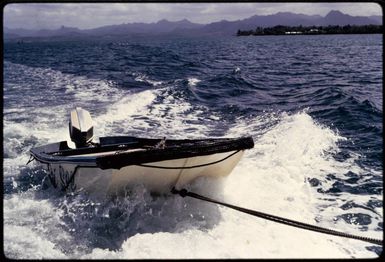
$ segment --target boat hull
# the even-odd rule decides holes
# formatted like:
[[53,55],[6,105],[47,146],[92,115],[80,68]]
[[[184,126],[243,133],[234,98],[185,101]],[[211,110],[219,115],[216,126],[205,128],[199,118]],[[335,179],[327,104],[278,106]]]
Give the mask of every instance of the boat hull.
[[[189,184],[199,177],[224,177],[229,175],[241,158],[244,152],[242,151],[232,151],[230,152],[221,153],[205,156],[200,156],[181,159],[169,160],[150,163],[146,163],[146,166],[134,165],[123,167],[120,169],[102,169],[94,167],[79,167],[75,164],[61,163],[45,165],[45,167],[48,171],[50,180],[53,186],[63,190],[83,190],[94,195],[122,195],[128,190],[138,185],[142,185],[151,192],[164,194],[170,192],[173,187],[180,189]],[[210,164],[219,161],[218,163]],[[220,161],[225,158],[227,159]]]
[[46,145],[31,149],[31,155],[38,161],[43,164],[48,171],[49,178],[53,186],[63,190],[84,190],[91,194],[106,195],[124,194],[126,190],[140,184],[144,186],[150,191],[156,193],[169,193],[173,187],[180,189],[200,177],[221,177],[229,175],[241,158],[245,150],[253,147],[253,141],[251,137],[235,138],[187,140],[171,140],[128,137],[106,137],[100,138],[100,143],[87,147],[73,149],[69,148],[66,141]]

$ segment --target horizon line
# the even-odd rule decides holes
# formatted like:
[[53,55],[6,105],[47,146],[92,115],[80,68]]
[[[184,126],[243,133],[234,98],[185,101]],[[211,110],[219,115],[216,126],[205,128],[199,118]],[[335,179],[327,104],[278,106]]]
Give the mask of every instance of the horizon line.
[[71,28],[81,30],[91,30],[104,27],[120,25],[137,24],[144,24],[148,25],[153,24],[157,24],[162,21],[174,23],[186,21],[193,24],[205,26],[211,24],[225,21],[230,22],[234,22],[248,19],[252,17],[259,16],[271,16],[279,14],[290,14],[310,16],[319,16],[324,18],[332,12],[338,12],[344,15],[348,15],[352,17],[382,17],[382,15],[357,16],[348,14],[343,12],[339,10],[331,9],[327,14],[323,16],[319,14],[310,14],[312,15],[302,13],[298,13],[286,11],[280,11],[273,14],[261,15],[256,14],[243,19],[231,20],[224,19],[208,23],[199,23],[193,22],[186,18],[181,19],[173,21],[174,20],[168,20],[167,18],[163,18],[155,22],[129,22],[117,24],[108,24],[90,28],[82,28],[71,26],[62,25],[56,28],[43,28],[29,29],[21,27],[9,27],[4,24],[4,28],[10,29],[11,30],[15,30],[19,29],[33,31],[40,31],[45,30],[50,31],[59,30],[65,28]]

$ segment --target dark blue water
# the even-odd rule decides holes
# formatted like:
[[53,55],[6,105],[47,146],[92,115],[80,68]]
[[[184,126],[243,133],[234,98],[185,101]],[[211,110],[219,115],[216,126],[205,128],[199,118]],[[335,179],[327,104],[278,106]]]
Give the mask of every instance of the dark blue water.
[[[383,188],[382,176],[383,168],[383,44],[381,35],[322,35],[318,36],[269,36],[185,39],[131,39],[130,40],[4,43],[4,156],[5,160],[4,189],[9,198],[29,191],[32,187],[41,184],[41,177],[37,179],[30,172],[41,172],[23,167],[30,148],[48,142],[61,140],[66,126],[68,113],[75,106],[81,106],[89,110],[96,120],[103,135],[120,134],[184,137],[217,137],[229,135],[242,124],[244,134],[253,136],[257,145],[264,135],[277,129],[287,116],[309,116],[317,132],[325,129],[342,138],[336,140],[336,147],[321,154],[347,168],[339,175],[340,169],[334,166],[323,175],[312,175],[306,180],[314,190],[316,199],[329,199],[330,207],[336,207],[340,211],[329,219],[357,226],[362,232],[383,230],[381,209]],[[383,250],[369,245],[368,250],[377,254]],[[300,146],[301,142],[288,140],[289,147]],[[304,137],[304,143],[312,141],[311,137]],[[315,135],[313,139],[326,139]]]

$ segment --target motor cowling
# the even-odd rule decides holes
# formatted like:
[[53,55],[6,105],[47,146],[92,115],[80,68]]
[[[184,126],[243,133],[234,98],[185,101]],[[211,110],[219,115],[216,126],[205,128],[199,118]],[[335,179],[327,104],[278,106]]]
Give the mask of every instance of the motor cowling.
[[72,109],[70,116],[69,129],[71,139],[75,144],[77,148],[89,146],[92,141],[93,137],[93,122],[90,113],[86,110],[85,110],[80,107],[76,107],[73,111]]

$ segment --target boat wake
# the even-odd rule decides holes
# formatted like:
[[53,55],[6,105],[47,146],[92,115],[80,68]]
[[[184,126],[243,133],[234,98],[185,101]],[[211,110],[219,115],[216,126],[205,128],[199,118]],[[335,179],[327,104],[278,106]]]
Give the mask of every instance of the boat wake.
[[[114,84],[63,74],[52,70],[43,86],[51,86],[52,82],[61,85],[61,80],[66,79],[58,89],[74,96],[69,98],[72,102],[62,107],[61,102],[25,110],[17,110],[16,101],[4,107],[4,248],[6,256],[14,258],[125,258],[298,258],[299,253],[301,257],[318,258],[375,257],[378,250],[359,241],[342,239],[298,230],[247,216],[224,208],[190,199],[173,196],[153,195],[140,185],[123,196],[103,200],[90,198],[82,192],[66,194],[52,190],[46,178],[46,173],[33,164],[26,166],[29,148],[61,140],[70,141],[67,125],[69,109],[79,105],[89,109],[94,116],[96,136],[129,134],[127,135],[179,138],[225,137],[251,135],[255,142],[255,147],[246,153],[229,177],[220,179],[200,178],[190,185],[189,190],[244,207],[342,231],[377,238],[382,238],[382,218],[381,173],[357,164],[356,160],[362,156],[355,152],[344,150],[344,144],[352,142],[330,127],[319,124],[306,110],[289,114],[269,112],[256,116],[247,114],[229,119],[225,117],[226,112],[211,109],[203,104],[192,104],[185,91],[175,90],[175,85],[201,84],[186,78],[185,83],[174,81],[154,83],[153,89],[135,92],[116,88]],[[28,74],[41,74],[40,70],[6,62],[5,68],[11,67]],[[369,183],[378,183],[378,191],[362,192],[360,186]],[[92,99],[84,99],[85,93],[103,90]],[[24,83],[20,82],[5,86],[6,94],[10,94],[9,90]],[[88,85],[84,93],[77,91],[76,80],[79,86]],[[339,181],[354,181],[351,187],[337,183]],[[104,97],[114,94],[108,103]],[[144,76],[136,80],[143,81]]]

